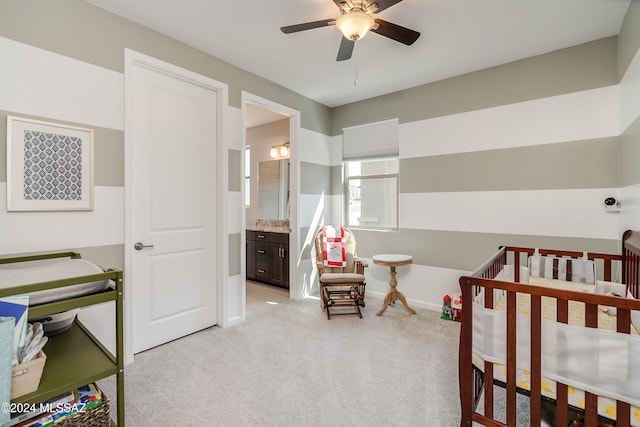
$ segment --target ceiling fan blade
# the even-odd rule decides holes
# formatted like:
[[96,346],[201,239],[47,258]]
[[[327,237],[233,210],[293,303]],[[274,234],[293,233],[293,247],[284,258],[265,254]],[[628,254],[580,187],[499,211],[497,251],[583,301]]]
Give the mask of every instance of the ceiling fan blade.
[[375,24],[371,31],[407,45],[411,45],[419,38],[420,34],[419,32],[406,28],[390,22],[379,19],[375,19]]
[[401,2],[403,0],[372,0],[367,7],[373,13],[378,13],[396,4]]
[[335,24],[336,20],[334,19],[324,19],[326,20],[321,20],[304,23],[286,26],[280,28],[283,33],[288,34],[306,30],[318,28],[328,26]]
[[338,61],[342,61],[350,59],[355,45],[355,41],[350,40],[343,36],[341,40],[340,46],[338,52],[336,60]]

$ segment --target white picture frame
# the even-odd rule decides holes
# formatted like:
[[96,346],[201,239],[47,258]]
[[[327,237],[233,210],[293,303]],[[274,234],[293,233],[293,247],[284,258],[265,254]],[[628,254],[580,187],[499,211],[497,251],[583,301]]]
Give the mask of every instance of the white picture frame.
[[93,152],[94,133],[93,129],[12,116],[7,116],[7,211],[82,211],[93,210]]

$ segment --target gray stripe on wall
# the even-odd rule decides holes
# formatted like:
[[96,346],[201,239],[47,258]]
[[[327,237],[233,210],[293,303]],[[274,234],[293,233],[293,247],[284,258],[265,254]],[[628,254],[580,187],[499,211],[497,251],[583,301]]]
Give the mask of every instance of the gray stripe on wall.
[[567,250],[613,253],[620,253],[617,240],[564,237],[502,234],[411,229],[402,229],[398,232],[383,232],[360,230],[353,230],[357,239],[357,250],[359,256],[369,258],[378,253],[400,253],[412,255],[415,264],[445,268],[472,271],[484,261],[498,250],[501,245],[532,247]]
[[231,276],[239,275],[241,271],[241,234],[239,233],[228,234],[228,252],[229,256],[228,267],[229,270],[228,275]]
[[618,84],[617,57],[617,38],[615,36],[568,48],[451,78],[331,109],[331,135],[339,135],[343,128],[398,117],[404,123],[553,96]]
[[640,116],[623,132],[620,138],[620,186],[627,186],[640,183],[640,167],[638,167],[640,156]]
[[333,190],[332,183],[332,167],[330,166],[301,161],[300,164],[300,194],[322,194]]
[[618,162],[620,146],[618,137],[605,138],[513,148],[403,159],[400,162],[400,193],[471,191],[522,190],[592,188],[617,188],[619,183]]
[[233,191],[237,192],[241,191],[241,150],[228,149],[228,191]]
[[113,186],[124,187],[124,132],[117,130],[105,128],[93,127],[95,144],[94,145],[95,170],[94,174],[95,185],[104,186]]
[[99,186],[105,186],[124,187],[124,132],[119,130],[93,126],[88,124],[69,122],[51,119],[46,117],[35,116],[12,112],[0,111],[0,182],[6,182],[7,178],[6,161],[7,129],[7,115],[75,126],[94,129],[94,185]]

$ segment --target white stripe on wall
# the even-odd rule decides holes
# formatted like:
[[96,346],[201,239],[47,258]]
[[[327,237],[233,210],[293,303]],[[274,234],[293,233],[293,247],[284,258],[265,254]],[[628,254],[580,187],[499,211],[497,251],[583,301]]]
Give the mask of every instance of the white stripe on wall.
[[0,109],[8,111],[85,124],[119,130],[123,130],[124,83],[122,74],[100,67],[0,37],[0,57],[4,59],[0,68]]
[[243,320],[243,315],[245,296],[244,298],[245,288],[245,275],[243,271],[241,275],[229,276],[227,284],[228,284],[227,289],[226,318],[228,322],[226,326],[230,326],[240,322]]
[[400,194],[400,228],[439,230],[553,236],[563,236],[575,238],[591,238],[618,239],[618,213],[606,211],[603,204],[604,199],[609,196],[619,197],[619,189],[562,189],[552,190],[458,192],[410,193]]
[[332,146],[332,138],[314,131],[303,128],[300,129],[298,147],[294,147],[298,150],[298,158],[300,162],[306,162],[324,165],[331,165],[332,157],[332,153],[338,152],[341,155],[341,145]]
[[551,143],[615,136],[619,135],[618,94],[618,85],[485,109],[408,123],[400,125],[400,158],[407,158],[546,144]]
[[15,254],[29,252],[60,250],[66,248],[90,247],[122,244],[124,240],[124,191],[123,187],[95,187],[94,194],[94,210],[83,212],[6,212],[6,199],[7,187],[6,183],[0,183],[0,236],[0,254]]

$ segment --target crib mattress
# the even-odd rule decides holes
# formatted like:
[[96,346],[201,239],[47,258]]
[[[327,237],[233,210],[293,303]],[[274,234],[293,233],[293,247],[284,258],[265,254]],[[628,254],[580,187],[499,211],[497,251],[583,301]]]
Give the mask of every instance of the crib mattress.
[[[20,268],[10,268],[4,267],[0,268],[0,289],[11,287],[83,276],[104,273],[100,267],[86,260],[80,259],[70,259],[55,262],[50,264]],[[90,294],[107,289],[109,280],[102,280],[35,292],[29,294],[29,305],[33,306]]]

